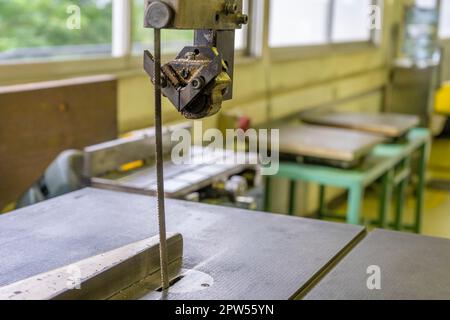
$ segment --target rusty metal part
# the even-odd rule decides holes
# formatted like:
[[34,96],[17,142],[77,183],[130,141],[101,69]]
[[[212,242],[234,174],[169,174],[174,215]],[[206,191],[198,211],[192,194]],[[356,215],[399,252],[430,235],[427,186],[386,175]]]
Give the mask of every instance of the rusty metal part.
[[[215,47],[203,46],[193,46],[184,48],[175,59],[163,66],[161,70],[161,77],[165,85],[162,89],[164,96],[168,98],[177,109],[181,113],[188,119],[198,119],[213,115],[219,111],[226,95],[232,84],[232,80],[228,72],[228,67]],[[145,55],[144,68],[149,75],[155,75],[155,60],[149,51],[145,51]],[[155,77],[153,76],[153,81],[155,84]]]
[[[243,4],[243,0],[209,0],[205,1],[193,0],[145,0],[145,7],[147,15],[153,15],[152,9],[159,9],[160,7],[152,7],[154,3],[162,3],[167,6],[175,13],[173,19],[163,28],[172,29],[190,29],[197,30],[202,29],[225,30],[231,30],[240,29],[242,25],[248,20],[247,16],[242,14]],[[153,22],[159,23],[161,19],[166,21],[166,17],[164,14],[162,18],[156,19],[145,19],[144,26],[147,28],[154,28]]]
[[[248,16],[242,13],[242,0],[212,0],[208,1],[188,0],[147,0],[145,4],[145,27],[175,29],[195,29],[194,45],[186,47],[180,52],[176,58],[163,66],[159,83],[162,87],[162,92],[183,116],[189,119],[199,119],[216,114],[221,108],[222,102],[233,98],[233,87],[235,30],[248,22]],[[155,84],[155,63],[154,58],[149,51],[145,51],[144,58],[144,68]]]
[[167,27],[171,21],[173,17],[173,12],[171,8],[166,4],[162,2],[158,1],[154,1],[147,6],[145,12],[145,20],[147,24],[153,28],[161,29]]
[[[216,48],[220,55],[222,59],[222,63],[226,66],[226,71],[232,81],[233,81],[234,73],[235,50],[234,52],[235,44],[235,30],[227,31],[203,30],[196,30],[194,36],[194,43],[197,45],[212,47]],[[234,86],[230,85],[224,95],[223,98],[224,101],[232,99],[233,95],[233,87]]]

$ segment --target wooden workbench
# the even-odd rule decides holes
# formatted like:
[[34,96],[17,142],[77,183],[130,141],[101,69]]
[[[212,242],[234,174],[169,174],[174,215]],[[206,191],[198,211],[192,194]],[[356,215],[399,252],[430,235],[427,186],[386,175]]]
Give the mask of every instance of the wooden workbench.
[[371,133],[391,138],[397,138],[403,136],[410,130],[419,125],[420,121],[419,117],[412,115],[386,113],[382,114],[377,114],[350,112],[331,112],[315,112],[305,113],[301,115],[302,122],[303,121],[311,124],[359,130],[359,131]]
[[118,133],[117,124],[117,80],[111,76],[94,76],[81,78],[0,87],[0,156],[1,160],[0,171],[0,211],[9,203],[14,202],[36,182],[55,158],[63,151],[71,149],[81,149],[86,146],[117,138]]
[[[276,176],[266,176],[266,202],[265,208],[270,211],[270,199],[267,195],[270,194],[271,180],[275,178],[284,178],[290,180],[289,204],[289,214],[293,216],[295,208],[297,181],[316,183],[320,185],[319,200],[319,218],[330,217],[336,218],[335,214],[330,216],[326,211],[325,196],[327,186],[332,186],[349,190],[348,197],[348,206],[346,216],[347,222],[351,224],[360,224],[363,213],[361,209],[365,191],[367,187],[381,179],[382,185],[379,201],[379,227],[384,228],[388,227],[388,220],[393,187],[398,185],[399,189],[397,193],[395,227],[398,231],[406,227],[417,233],[421,233],[421,228],[424,208],[425,178],[428,151],[431,143],[429,130],[421,128],[415,128],[406,136],[406,143],[400,144],[388,144],[377,146],[362,165],[351,170],[347,170],[325,166],[286,162],[281,162]],[[409,167],[410,159],[415,152],[419,152],[419,164],[417,169],[418,183],[416,190],[415,219],[413,226],[404,226],[403,221],[403,213],[406,185],[411,171]]]
[[350,163],[358,161],[369,153],[378,144],[382,143],[384,138],[370,134],[350,130],[320,126],[304,125],[299,126],[285,127],[280,128],[280,153],[299,156]]
[[[180,232],[184,238],[184,268],[203,272],[213,277],[213,285],[205,290],[193,293],[170,294],[169,299],[290,299],[302,294],[312,281],[322,275],[333,262],[345,251],[350,249],[366,232],[363,227],[281,216],[172,200],[167,200],[167,216],[168,232]],[[157,234],[156,203],[152,197],[94,189],[86,189],[11,213],[0,217],[0,287],[35,275],[74,263],[83,259],[106,252]]]

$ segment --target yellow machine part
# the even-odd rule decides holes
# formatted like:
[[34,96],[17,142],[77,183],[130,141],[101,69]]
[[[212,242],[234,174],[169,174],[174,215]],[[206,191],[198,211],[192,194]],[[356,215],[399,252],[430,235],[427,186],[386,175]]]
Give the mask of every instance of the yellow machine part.
[[2,214],[10,212],[14,210],[15,210],[16,206],[16,203],[11,203],[9,204],[4,208],[0,210],[0,214]]
[[436,95],[435,108],[435,112],[439,114],[445,115],[449,115],[450,117],[450,82],[446,82],[437,92]]

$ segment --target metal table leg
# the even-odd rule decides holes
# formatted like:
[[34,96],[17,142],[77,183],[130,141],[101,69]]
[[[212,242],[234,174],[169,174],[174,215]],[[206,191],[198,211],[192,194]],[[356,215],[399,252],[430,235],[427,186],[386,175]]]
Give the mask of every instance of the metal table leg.
[[421,233],[424,204],[425,186],[426,172],[428,153],[427,155],[428,149],[428,142],[420,148],[420,153],[418,179],[418,184],[416,197],[417,199],[415,216],[414,231],[419,234]]
[[[396,200],[395,223],[394,228],[399,231],[403,230],[403,220],[404,208],[406,204],[405,202],[406,196],[406,188],[408,184],[409,175],[403,178],[399,183],[396,189]],[[406,157],[401,164],[402,171],[409,170],[410,164],[410,157]]]
[[290,181],[289,201],[289,209],[288,213],[290,216],[294,216],[295,215],[296,205],[297,186],[297,181],[295,180],[291,180],[293,181]]
[[268,176],[266,176],[265,179],[264,199],[264,209],[266,212],[270,212],[271,206],[270,199],[271,187],[270,189],[271,183],[271,178]]
[[392,196],[394,170],[390,169],[382,178],[382,188],[380,200],[379,215],[379,227],[385,229],[388,225],[388,219],[389,215]]
[[323,219],[323,218],[326,213],[326,186],[324,185],[319,185],[319,212],[318,210],[319,219]]
[[360,225],[360,220],[362,205],[365,189],[363,185],[355,185],[350,188],[349,193],[348,199],[347,220],[347,224]]

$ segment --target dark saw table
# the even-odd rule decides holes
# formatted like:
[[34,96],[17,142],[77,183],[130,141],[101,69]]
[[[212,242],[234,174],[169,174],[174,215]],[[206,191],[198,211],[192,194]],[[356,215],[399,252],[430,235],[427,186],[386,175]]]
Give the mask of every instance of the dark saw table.
[[[167,199],[167,214],[168,232],[182,234],[184,243],[182,266],[184,274],[190,274],[174,284],[164,298],[193,300],[200,299],[244,300],[328,299],[450,299],[450,240],[431,238],[402,233],[377,230],[368,234],[364,227],[262,213]],[[5,215],[0,216],[0,286],[4,288],[47,272],[64,267],[158,235],[154,197],[94,189],[85,189]],[[140,297],[146,299],[162,299],[161,293],[153,291]],[[379,291],[368,286],[373,276],[378,276]],[[196,279],[205,285],[200,289],[190,283]]]
[[[366,233],[363,227],[317,221],[172,200],[167,200],[167,218],[168,232],[183,234],[184,241],[183,268],[198,271],[211,277],[210,287],[200,291],[188,293],[178,289],[168,295],[168,299],[290,299],[302,296],[314,280],[322,275],[343,253],[351,248]],[[4,286],[126,245],[157,235],[157,225],[154,197],[145,196],[94,189],[85,189],[80,191],[11,213],[0,217],[0,286]]]
[[[377,230],[372,232],[341,261],[305,298],[315,300],[357,299],[370,300],[391,300],[402,299],[409,300],[424,299],[428,300],[443,299],[450,300],[450,240],[427,237],[391,231]],[[379,277],[378,281],[372,277]]]

